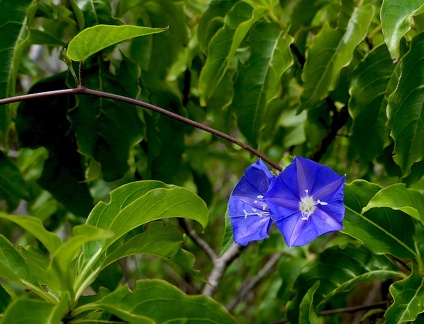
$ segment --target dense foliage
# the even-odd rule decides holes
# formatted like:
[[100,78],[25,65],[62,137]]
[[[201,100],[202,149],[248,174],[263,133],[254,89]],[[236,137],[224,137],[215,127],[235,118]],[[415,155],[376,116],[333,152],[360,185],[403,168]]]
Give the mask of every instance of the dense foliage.
[[[167,322],[256,323],[424,323],[424,265],[424,3],[420,0],[63,0],[0,0],[0,323],[87,323],[100,322],[163,323]],[[262,157],[275,176],[292,161],[293,156],[305,157],[332,168],[344,180],[345,173],[343,230],[323,235],[311,242],[298,235],[286,242],[277,227],[268,222],[269,238],[243,246],[233,243],[227,205],[232,192],[247,167]],[[275,189],[270,198],[281,197],[281,190]],[[280,228],[286,238],[290,236],[283,222]],[[315,217],[312,210],[302,217]]]

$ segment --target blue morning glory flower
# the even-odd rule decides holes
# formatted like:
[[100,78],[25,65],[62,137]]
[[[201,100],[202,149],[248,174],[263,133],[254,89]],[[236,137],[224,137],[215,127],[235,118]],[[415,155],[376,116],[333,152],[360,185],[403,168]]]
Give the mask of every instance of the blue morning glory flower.
[[301,246],[309,243],[317,237],[326,233],[337,231],[343,229],[342,221],[344,216],[345,208],[343,204],[345,175],[341,177],[330,168],[310,160],[299,157],[295,157],[292,163],[283,170],[279,175],[272,186],[266,194],[264,198],[267,205],[267,210],[271,212],[271,217],[276,223],[277,227],[282,233],[288,246]]
[[234,241],[239,244],[245,246],[251,241],[261,240],[268,237],[270,228],[272,221],[267,204],[264,199],[265,195],[274,182],[276,177],[272,175],[267,166],[260,160],[247,168],[244,175],[237,184],[230,197],[228,208],[228,212],[232,226]]

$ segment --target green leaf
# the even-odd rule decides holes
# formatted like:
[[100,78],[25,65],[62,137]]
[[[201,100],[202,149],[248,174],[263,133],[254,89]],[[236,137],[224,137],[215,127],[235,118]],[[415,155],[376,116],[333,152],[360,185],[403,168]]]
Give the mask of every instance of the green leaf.
[[208,45],[213,36],[225,25],[224,18],[228,12],[235,4],[238,0],[215,0],[210,3],[207,10],[203,14],[199,23],[198,28],[198,41],[201,49],[205,54],[207,51]]
[[414,248],[413,236],[415,231],[412,219],[407,215],[402,212],[393,210],[389,208],[376,208],[362,213],[363,209],[369,202],[383,187],[362,180],[358,180],[345,185],[345,197],[344,201],[346,208],[345,217],[343,223],[345,227],[343,232],[363,242],[366,247],[376,254],[390,254],[402,258],[406,258],[417,257]]
[[43,225],[42,221],[39,218],[28,216],[8,215],[0,212],[0,218],[7,220],[14,223],[18,225],[30,233],[42,243],[52,255],[60,246],[62,242],[59,236],[54,233],[47,231]]
[[382,5],[380,14],[381,16],[382,28],[384,36],[384,40],[387,45],[391,56],[394,61],[397,61],[400,57],[400,39],[410,30],[413,16],[424,8],[423,0],[410,0],[406,1],[392,0],[384,0]]
[[[80,31],[84,29],[85,23],[85,18],[83,13],[76,3],[76,0],[69,0],[70,5],[77,21],[78,25]],[[79,2],[81,2],[80,0]]]
[[319,320],[314,308],[314,295],[320,284],[320,283],[319,279],[307,292],[303,298],[301,303],[300,304],[299,308],[300,312],[299,322],[302,323],[318,324],[322,323]]
[[56,291],[53,292],[50,286],[51,277],[47,271],[48,267],[50,263],[50,258],[46,256],[46,254],[37,249],[30,246],[25,247],[19,246],[18,252],[22,255],[41,287],[45,287],[52,296],[58,296]]
[[[114,232],[115,236],[105,242],[101,240],[89,242],[83,246],[81,259],[78,268],[79,275],[75,284],[75,290],[79,291],[84,288],[84,283],[90,275],[89,274],[100,270],[102,264],[101,253],[107,250],[107,248],[130,231],[142,225],[155,220],[173,217],[182,217],[192,219],[198,221],[204,228],[207,224],[208,220],[208,210],[206,204],[195,194],[185,188],[170,186],[158,181],[140,181],[124,185],[114,190],[110,194],[110,202],[107,204],[103,202],[98,203],[89,215],[86,224]],[[180,255],[180,257],[187,260],[183,262],[189,263],[186,255]],[[175,259],[174,264],[180,261]],[[94,263],[96,266],[93,270]]]
[[112,245],[105,254],[106,259],[101,261],[102,265],[102,269],[114,262],[120,259],[131,255],[142,254],[150,254],[161,258],[172,265],[178,267],[198,278],[202,276],[196,271],[192,269],[194,264],[187,264],[183,255],[179,253],[184,253],[181,247],[183,240],[183,238],[180,232],[176,227],[169,224],[164,227],[162,222],[153,222],[148,227],[146,231],[127,240],[118,246]]
[[264,123],[267,105],[280,94],[280,80],[282,75],[293,63],[293,58],[290,49],[290,45],[293,41],[293,38],[284,34],[284,31],[273,24],[263,22],[255,25],[252,29],[248,41],[251,48],[251,54],[248,60],[245,64],[239,66],[237,82],[235,84],[233,104],[237,117],[239,129],[252,145],[256,147],[258,142],[259,132],[264,125]]
[[101,299],[90,304],[87,304],[75,309],[71,315],[75,315],[90,310],[94,310],[101,309],[115,315],[121,319],[133,323],[159,323],[182,322],[204,322],[224,324],[229,323],[236,323],[236,320],[227,313],[224,307],[212,299],[208,297],[200,295],[196,296],[189,296],[184,294],[180,290],[166,282],[161,280],[140,280],[136,282],[135,290],[131,291],[127,286],[123,286]]
[[399,210],[413,217],[419,221],[424,225],[424,196],[419,191],[412,189],[406,188],[406,184],[398,183],[384,188],[377,193],[369,202],[363,209],[362,212],[365,212],[373,208],[386,207],[396,210]]
[[312,108],[320,101],[328,96],[329,92],[335,89],[338,82],[341,69],[346,66],[351,62],[355,48],[362,42],[366,35],[374,13],[374,7],[368,4],[355,9],[345,28],[340,26],[336,29],[332,30],[328,23],[325,24],[306,54],[306,61],[302,76],[304,83],[304,92],[301,97],[302,108]]
[[228,213],[228,207],[225,214],[225,223],[224,236],[223,241],[221,247],[220,255],[224,254],[228,249],[234,242],[232,227],[229,214]]
[[417,269],[414,267],[410,276],[405,279],[396,282],[390,286],[389,290],[394,299],[394,302],[385,313],[386,323],[390,324],[393,323],[400,324],[414,321],[418,314],[424,313],[424,310],[422,306],[424,302],[424,279]]
[[0,150],[0,187],[6,191],[11,193],[22,199],[29,200],[29,194],[26,188],[25,181],[19,169],[12,161],[4,152]]
[[110,231],[86,224],[73,227],[74,236],[61,245],[53,255],[47,272],[52,274],[52,279],[50,283],[53,289],[65,291],[66,290],[72,292],[73,290],[71,284],[75,279],[76,274],[71,272],[71,265],[80,254],[81,248],[85,243],[92,241],[104,241],[109,238],[113,237],[114,233]]
[[393,65],[386,47],[384,44],[375,48],[361,61],[353,72],[349,90],[351,97],[348,105],[349,113],[353,120],[353,124],[350,131],[350,149],[354,158],[359,158],[367,161],[371,161],[379,155],[388,144],[389,140],[389,131],[385,124],[387,120],[386,113],[386,102],[384,98],[389,86],[389,82],[395,66]]
[[414,37],[411,43],[410,51],[397,63],[401,65],[401,74],[396,88],[392,95],[390,96],[387,109],[388,121],[388,125],[391,130],[390,134],[395,143],[394,152],[395,153],[394,160],[400,167],[404,177],[410,173],[410,169],[413,164],[424,160],[424,139],[422,135],[424,131],[424,126],[422,122],[424,118],[424,93],[422,89],[424,85],[424,59],[422,54],[424,51],[424,32]]
[[[185,188],[166,185],[158,181],[140,181],[124,185],[115,190],[110,193],[110,202],[107,204],[101,202],[95,207],[87,220],[87,224],[91,224],[95,226],[113,231],[115,234],[114,241],[131,230],[139,226],[154,220],[172,217],[182,217],[192,219],[197,221],[201,224],[203,228],[207,225],[208,219],[208,210],[205,203],[195,194]],[[100,223],[96,222],[101,219]]]
[[4,278],[17,283],[22,284],[21,280],[25,281],[38,286],[38,283],[35,277],[25,260],[8,240],[4,236],[0,234],[0,277]]
[[232,61],[237,50],[247,34],[256,21],[262,17],[267,9],[260,7],[256,9],[242,0],[236,3],[224,18],[224,25],[215,35],[212,39],[209,44],[206,63],[201,72],[199,79],[199,88],[201,104],[206,106],[206,101],[211,97],[224,76]]
[[[1,9],[0,16],[0,62],[3,62],[0,66],[0,98],[6,98],[14,95],[17,73],[25,39],[28,35],[27,30],[27,22],[26,11],[33,1],[29,0],[22,0],[17,3],[5,0],[0,0]],[[10,105],[1,106],[0,113],[0,144],[7,146],[8,133],[11,116]]]
[[166,28],[156,28],[136,26],[126,25],[122,26],[104,25],[97,25],[85,29],[75,36],[68,45],[67,54],[70,59],[76,61],[84,61],[93,54],[107,47],[132,38],[159,33],[168,29]]
[[378,256],[373,254],[364,246],[357,247],[349,244],[346,248],[342,248],[335,246],[329,248],[319,253],[316,259],[309,264],[304,266],[304,269],[293,284],[292,290],[296,293],[296,297],[288,305],[288,319],[293,323],[299,322],[299,306],[307,291],[319,280],[321,284],[317,288],[314,295],[312,308],[313,306],[318,314],[331,299],[337,298],[339,293],[343,293],[351,291],[358,284],[376,279],[383,280],[390,278],[404,277],[404,274],[398,270],[395,264],[386,256]]
[[47,303],[48,302],[33,299],[21,298],[14,300],[7,309],[2,318],[2,323],[19,324],[34,323],[32,324],[61,323],[63,314],[64,314],[68,311],[67,306],[69,299],[69,294],[63,294],[61,301],[57,304]]

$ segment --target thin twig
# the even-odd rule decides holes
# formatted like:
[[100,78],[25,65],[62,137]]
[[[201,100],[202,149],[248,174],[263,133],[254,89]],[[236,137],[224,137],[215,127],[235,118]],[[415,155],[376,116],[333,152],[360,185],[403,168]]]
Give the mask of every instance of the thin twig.
[[[325,135],[317,149],[311,154],[309,158],[314,161],[319,161],[326,152],[328,148],[331,144],[336,136],[338,131],[345,125],[348,119],[349,115],[348,110],[346,105],[339,112],[333,109],[333,117],[332,122],[328,131],[326,135]],[[334,107],[330,107],[330,109]]]
[[251,292],[256,285],[272,270],[277,262],[281,258],[281,253],[275,253],[270,258],[254,278],[246,281],[246,282],[240,290],[238,294],[227,304],[226,309],[230,311],[242,300],[244,299],[247,293]]
[[171,112],[167,110],[151,104],[142,101],[119,95],[101,91],[94,90],[83,87],[76,88],[50,91],[38,93],[22,95],[3,99],[0,99],[0,105],[29,100],[65,95],[79,94],[105,98],[123,102],[142,107],[146,109],[151,110],[202,130],[224,139],[235,144],[260,158],[276,170],[281,171],[282,167],[257,150],[237,139],[229,135],[190,119]]
[[213,261],[218,257],[217,255],[207,242],[197,235],[196,231],[192,228],[191,224],[184,219],[182,218],[178,218],[178,222],[179,224],[190,238],[201,248],[205,251],[209,258]]
[[211,297],[215,291],[228,265],[234,260],[235,260],[240,253],[243,248],[239,245],[234,243],[223,255],[215,259],[213,263],[214,266],[207,280],[209,282],[204,287],[202,293],[203,295]]

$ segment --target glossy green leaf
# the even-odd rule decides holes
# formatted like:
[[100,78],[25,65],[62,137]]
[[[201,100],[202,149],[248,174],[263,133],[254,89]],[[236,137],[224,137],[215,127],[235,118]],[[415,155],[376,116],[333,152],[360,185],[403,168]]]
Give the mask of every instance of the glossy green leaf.
[[51,286],[50,288],[50,283],[52,279],[47,271],[50,263],[50,258],[44,253],[40,250],[29,246],[25,247],[19,246],[18,251],[25,260],[38,282],[41,286],[46,288],[46,290],[53,295],[57,295],[56,291],[52,291]]
[[208,45],[213,36],[225,25],[224,18],[228,12],[234,5],[238,0],[217,0],[211,2],[207,10],[203,14],[199,23],[198,28],[198,38],[199,44],[203,52],[206,53],[207,51]]
[[76,61],[85,61],[90,56],[109,46],[114,45],[123,41],[136,37],[144,36],[162,32],[168,29],[166,28],[156,28],[126,25],[122,26],[104,25],[97,25],[85,29],[75,36],[68,45],[67,54],[70,59]]
[[386,111],[386,106],[387,102],[384,99],[388,84],[395,66],[393,65],[386,47],[384,44],[372,50],[358,65],[353,73],[349,91],[351,96],[348,106],[349,112],[353,120],[353,124],[350,130],[350,147],[353,157],[362,159],[366,161],[371,161],[379,155],[388,144],[389,140],[389,131],[385,125],[387,120]]
[[399,210],[413,217],[419,221],[424,225],[424,196],[418,191],[414,189],[406,188],[405,184],[399,183],[400,184],[395,184],[382,189],[375,195],[363,209],[362,212],[365,212],[373,208],[386,207],[396,210]]
[[29,194],[26,188],[26,185],[20,170],[4,152],[0,150],[0,187],[6,191],[11,193],[22,199],[29,200]]
[[0,212],[0,218],[1,218],[14,223],[18,225],[30,233],[42,243],[46,248],[49,252],[53,254],[60,246],[62,242],[60,238],[57,234],[47,231],[43,225],[42,221],[39,218],[28,216],[8,215]]
[[422,306],[424,302],[424,279],[420,273],[414,268],[411,274],[405,279],[398,281],[391,285],[389,289],[394,299],[393,303],[385,313],[386,323],[390,324],[393,323],[399,324],[412,322],[416,319],[418,315],[424,312],[424,310]]
[[300,312],[299,322],[302,323],[318,324],[322,323],[319,320],[314,308],[314,295],[320,284],[320,283],[319,279],[307,292],[303,298],[301,303],[300,304],[299,308]]
[[221,324],[232,323],[236,323],[236,320],[227,313],[224,307],[212,299],[208,297],[200,295],[196,296],[189,296],[184,294],[180,290],[166,282],[161,280],[141,280],[136,282],[135,288],[132,292],[127,286],[123,286],[101,299],[92,303],[84,305],[74,310],[72,314],[78,314],[85,311],[101,309],[115,315],[121,319],[133,323],[157,323],[180,322],[204,322]]
[[[115,234],[114,241],[134,228],[154,220],[172,217],[182,217],[192,219],[198,221],[204,228],[207,224],[208,220],[208,211],[206,205],[198,196],[187,189],[181,187],[169,186],[157,181],[142,181],[130,183],[114,190],[110,194],[110,202],[107,204],[101,202],[95,207],[87,220],[87,224],[90,224],[113,231]],[[102,219],[101,223],[95,222],[100,218]]]
[[67,290],[72,292],[71,282],[73,281],[76,274],[71,272],[71,265],[80,254],[81,248],[85,243],[92,241],[100,241],[104,242],[107,238],[113,237],[114,233],[110,231],[85,224],[73,227],[74,236],[61,245],[53,255],[48,269],[47,270],[52,276],[51,284],[53,289],[58,290]]
[[34,285],[38,285],[36,278],[29,267],[25,260],[8,240],[4,236],[0,234],[0,277],[16,282],[21,284],[21,279]]
[[373,6],[368,4],[355,9],[346,27],[339,26],[336,30],[332,30],[328,23],[325,24],[312,45],[308,50],[306,56],[306,61],[303,72],[302,77],[304,81],[304,92],[301,98],[302,108],[312,108],[320,101],[328,96],[329,92],[335,89],[338,82],[341,69],[346,66],[351,62],[355,48],[362,42],[366,35],[373,16],[374,10]]
[[276,98],[280,92],[281,76],[293,63],[293,58],[290,49],[290,45],[294,39],[284,34],[285,32],[272,23],[257,23],[251,30],[248,40],[251,50],[251,54],[247,62],[239,66],[237,82],[235,84],[233,107],[236,113],[239,129],[252,145],[256,148],[258,141],[259,131],[264,127],[264,123],[267,106],[271,100]]
[[423,0],[410,0],[406,1],[392,0],[384,0],[380,12],[382,24],[382,28],[384,35],[384,40],[389,50],[392,59],[396,61],[400,58],[400,39],[410,30],[412,22],[412,18],[416,13],[424,8]]
[[349,244],[346,248],[342,248],[335,246],[329,248],[318,254],[317,258],[305,267],[294,283],[292,289],[296,294],[295,299],[291,301],[288,307],[288,318],[291,322],[295,323],[299,322],[299,305],[307,292],[319,279],[320,285],[316,289],[313,300],[313,306],[318,314],[330,300],[337,297],[339,293],[351,291],[358,284],[376,279],[382,280],[390,278],[404,277],[404,274],[398,270],[396,266],[388,257],[371,254],[369,250],[363,246],[358,247]]
[[256,9],[244,1],[241,1],[236,3],[224,18],[224,25],[215,35],[211,40],[209,44],[206,63],[201,72],[199,80],[199,90],[201,97],[201,101],[202,105],[206,105],[206,101],[212,96],[216,88],[224,76],[235,55],[236,51],[255,22],[264,14],[266,9],[260,7]]
[[[18,68],[23,48],[23,44],[27,36],[27,22],[26,11],[33,1],[29,0],[22,0],[17,3],[5,0],[0,0],[1,9],[0,14],[0,62],[3,62],[0,66],[0,98],[5,98],[14,95]],[[0,145],[7,145],[9,125],[11,117],[10,105],[0,106]]]
[[[88,218],[86,224],[113,232],[115,236],[107,241],[99,240],[85,243],[82,250],[82,257],[79,264],[78,278],[76,280],[75,289],[79,291],[84,288],[83,284],[89,274],[100,271],[103,259],[101,253],[105,251],[115,242],[129,232],[139,226],[155,220],[173,217],[182,217],[192,219],[198,221],[204,228],[207,224],[208,220],[208,210],[206,204],[196,195],[185,188],[170,186],[158,181],[140,181],[124,185],[116,189],[110,193],[110,201],[108,204],[101,202],[97,204]],[[185,261],[183,262],[189,263],[186,255],[180,255]],[[93,264],[97,264],[95,268],[93,270]],[[179,260],[172,262],[177,263]]]
[[29,323],[38,324],[47,324],[61,323],[63,315],[67,312],[67,304],[69,300],[69,294],[64,294],[60,302],[56,304],[49,303],[40,300],[21,298],[14,300],[7,309],[2,318],[1,323],[20,324],[25,324]]
[[110,264],[120,259],[131,255],[142,254],[150,254],[161,258],[171,264],[171,265],[179,267],[188,273],[197,277],[201,277],[199,273],[193,269],[194,262],[191,264],[187,264],[183,255],[184,253],[181,248],[183,238],[179,230],[175,227],[169,224],[164,227],[161,222],[152,222],[146,230],[146,231],[127,240],[118,246],[112,245],[105,254],[106,259],[101,261],[103,269]]
[[414,232],[414,225],[412,219],[407,215],[402,212],[387,208],[376,208],[362,213],[363,209],[369,202],[383,187],[367,182],[363,180],[358,180],[345,185],[345,201],[346,211],[343,223],[345,227],[343,232],[363,242],[366,247],[376,254],[390,254],[402,258],[407,258],[416,257],[413,239]]
[[394,160],[400,166],[403,176],[407,176],[410,172],[410,168],[415,163],[424,160],[424,139],[422,135],[424,131],[424,126],[422,121],[424,117],[424,95],[422,89],[424,85],[424,59],[423,55],[424,49],[424,33],[421,33],[412,39],[410,51],[397,63],[401,65],[401,73],[397,87],[389,99],[387,110],[388,120],[388,125],[391,130],[390,134],[395,143],[394,152]]

